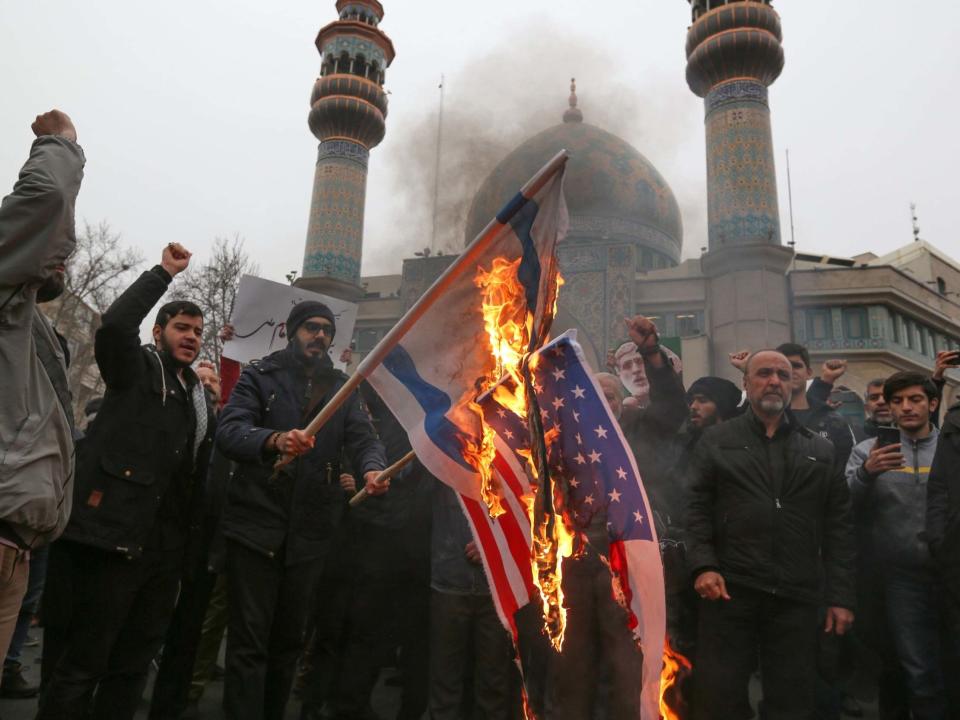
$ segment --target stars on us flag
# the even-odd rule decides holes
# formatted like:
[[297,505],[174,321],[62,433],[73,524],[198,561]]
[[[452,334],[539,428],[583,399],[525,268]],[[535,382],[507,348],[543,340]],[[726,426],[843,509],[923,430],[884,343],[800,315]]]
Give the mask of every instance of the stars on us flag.
[[[548,451],[551,474],[561,463],[566,466],[557,475],[558,481],[565,482],[569,492],[569,507],[578,526],[587,527],[599,511],[604,511],[611,540],[650,540],[651,532],[640,484],[623,438],[612,423],[616,422],[602,402],[590,377],[590,371],[571,344],[562,340],[538,356],[541,362],[535,367],[537,396],[544,418],[544,429],[550,433]],[[571,421],[575,424],[561,429],[561,423],[566,424]],[[519,438],[520,430],[511,428]]]

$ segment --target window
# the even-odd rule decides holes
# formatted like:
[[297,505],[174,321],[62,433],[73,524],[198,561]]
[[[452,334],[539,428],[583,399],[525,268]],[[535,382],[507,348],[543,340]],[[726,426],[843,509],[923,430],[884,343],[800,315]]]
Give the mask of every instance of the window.
[[825,309],[820,310],[810,310],[806,312],[807,335],[809,339],[818,340],[831,339],[833,335],[830,311]]
[[849,308],[842,311],[845,338],[853,339],[861,339],[869,336],[869,327],[867,315],[867,311],[863,308]]
[[677,328],[677,334],[681,337],[688,337],[700,334],[699,322],[696,314],[679,314],[676,316]]
[[914,333],[914,324],[909,320],[905,319],[903,324],[905,343],[907,347],[912,349],[916,347],[916,339]]
[[381,331],[374,328],[364,328],[356,330],[356,350],[359,352],[368,352],[375,347],[381,336]]
[[901,323],[901,319],[899,315],[895,313],[891,313],[892,337],[893,342],[899,344],[902,342]]
[[936,280],[938,292],[941,295],[946,295],[947,290],[946,289],[946,284],[944,278],[940,277],[937,277]]

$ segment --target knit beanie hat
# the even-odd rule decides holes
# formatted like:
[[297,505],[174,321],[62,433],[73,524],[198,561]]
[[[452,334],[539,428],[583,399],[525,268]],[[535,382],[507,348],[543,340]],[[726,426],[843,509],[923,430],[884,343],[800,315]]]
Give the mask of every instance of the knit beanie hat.
[[732,382],[722,378],[710,376],[698,378],[688,389],[686,395],[688,404],[693,396],[699,394],[706,396],[716,404],[719,417],[724,420],[729,419],[736,414],[736,409],[740,403],[742,396],[742,391]]
[[293,306],[286,321],[285,328],[288,341],[291,341],[301,324],[311,317],[322,317],[330,321],[333,328],[330,334],[331,340],[336,332],[336,325],[335,316],[328,306],[323,303],[316,301],[304,301]]

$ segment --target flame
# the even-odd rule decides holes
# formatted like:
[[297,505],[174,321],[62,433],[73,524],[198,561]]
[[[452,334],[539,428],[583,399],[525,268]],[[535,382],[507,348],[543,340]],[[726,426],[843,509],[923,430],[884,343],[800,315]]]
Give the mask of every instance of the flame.
[[667,637],[664,644],[663,665],[660,681],[659,711],[662,720],[682,720],[682,712],[684,704],[680,695],[678,685],[681,679],[690,674],[692,666],[689,660],[672,647]]
[[[576,534],[567,523],[561,504],[555,501],[552,516],[540,512],[542,519],[535,526],[533,541],[534,565],[533,581],[540,591],[543,607],[545,631],[552,645],[558,653],[562,650],[567,616],[562,588],[562,559],[573,555]],[[554,492],[555,500],[561,493]]]
[[[495,401],[522,418],[528,418],[528,407],[532,399],[527,397],[524,363],[529,361],[531,370],[536,369],[537,355],[527,355],[534,329],[534,316],[528,309],[524,288],[517,276],[521,259],[495,258],[489,270],[478,268],[475,283],[482,293],[481,308],[493,363],[491,374],[481,382],[483,392],[489,389]],[[532,545],[533,579],[541,594],[546,632],[557,651],[561,650],[566,620],[562,589],[562,558],[572,555],[575,535],[565,519],[563,503],[566,489],[551,483],[549,497],[542,491],[527,502],[533,532]],[[493,514],[495,500],[499,506],[491,480],[481,473],[484,480],[484,497]],[[549,468],[538,467],[532,455],[528,463],[533,481],[543,487],[541,475],[549,475]],[[555,316],[562,279],[558,273],[549,298],[551,310]],[[483,444],[492,446],[493,436],[484,422]],[[547,445],[560,434],[552,429],[544,438]]]
[[[495,366],[488,380],[488,386],[493,387],[493,399],[522,418],[527,417],[526,396],[522,371],[524,358],[529,345],[534,317],[528,312],[524,289],[517,276],[521,258],[511,261],[499,257],[494,259],[491,269],[487,271],[480,268],[474,282],[481,289],[483,296],[481,308]],[[498,383],[505,376],[510,377],[511,383]]]

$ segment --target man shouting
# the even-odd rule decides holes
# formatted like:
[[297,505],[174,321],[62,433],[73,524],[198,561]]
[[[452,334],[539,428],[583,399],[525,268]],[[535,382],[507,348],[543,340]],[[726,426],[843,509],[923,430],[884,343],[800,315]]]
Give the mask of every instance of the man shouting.
[[[141,346],[139,330],[144,318],[166,291],[174,276],[186,269],[191,254],[173,242],[164,248],[160,264],[142,274],[107,310],[95,338],[96,361],[106,387],[103,403],[81,446],[72,514],[63,536],[51,550],[51,572],[68,572],[72,596],[71,620],[65,648],[45,646],[45,665],[55,668],[43,695],[38,720],[69,720],[91,717],[95,720],[131,720],[140,700],[148,667],[160,647],[175,604],[193,504],[197,502],[210,451],[213,419],[202,383],[191,368],[200,350],[204,319],[198,306],[188,301],[174,301],[160,307],[153,329],[153,343]],[[65,579],[52,578],[51,585]]]

